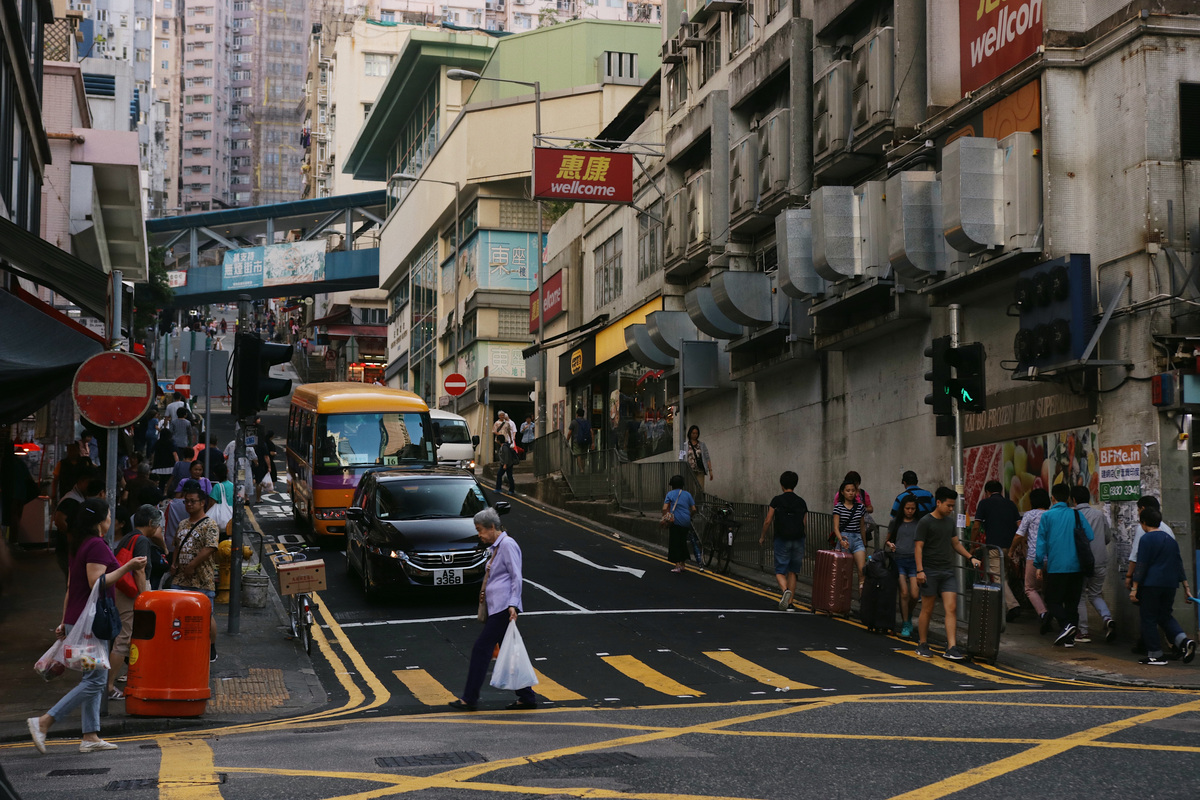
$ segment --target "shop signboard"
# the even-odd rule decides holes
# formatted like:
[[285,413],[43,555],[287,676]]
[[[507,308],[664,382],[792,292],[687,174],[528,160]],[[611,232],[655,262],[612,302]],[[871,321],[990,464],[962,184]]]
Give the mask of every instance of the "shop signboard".
[[1043,43],[1043,0],[959,0],[960,56],[961,94],[965,96],[1034,55]]
[[222,290],[227,291],[320,282],[325,280],[325,241],[291,242],[277,245],[234,249],[225,252],[222,264]]
[[633,203],[633,154],[609,151],[579,150],[537,147],[534,153],[533,186],[535,198],[615,204]]
[[187,272],[183,270],[169,270],[167,273],[168,286],[173,289],[185,287],[187,283]]
[[569,347],[560,357],[559,367],[560,385],[567,386],[573,381],[591,371],[595,366],[595,337],[589,337],[583,341]]
[[1135,501],[1142,495],[1141,476],[1141,462],[1142,448],[1140,444],[1099,448],[1099,501]]
[[[563,294],[563,272],[560,270],[546,280],[543,290],[546,312],[545,322],[548,323],[564,313]],[[538,293],[535,289],[530,295],[530,322],[529,333],[535,333],[538,328]]]

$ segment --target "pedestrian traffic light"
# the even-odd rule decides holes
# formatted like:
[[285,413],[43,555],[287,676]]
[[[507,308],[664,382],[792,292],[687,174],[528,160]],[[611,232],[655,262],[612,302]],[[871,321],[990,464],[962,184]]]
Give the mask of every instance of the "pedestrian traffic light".
[[930,394],[925,397],[925,404],[932,406],[935,415],[950,415],[952,411],[950,382],[951,378],[949,354],[951,349],[949,336],[943,336],[934,339],[924,352],[925,356],[931,358],[932,364],[931,370],[925,373],[925,379],[930,382]]
[[266,408],[271,399],[288,396],[292,388],[291,380],[284,378],[273,378],[268,374],[272,366],[289,361],[292,353],[291,345],[265,342],[256,334],[239,332],[235,339],[233,387],[231,411],[235,417],[241,419]]
[[949,362],[954,371],[954,376],[951,381],[951,389],[961,411],[980,412],[986,410],[985,349],[980,342],[952,347],[948,355]]

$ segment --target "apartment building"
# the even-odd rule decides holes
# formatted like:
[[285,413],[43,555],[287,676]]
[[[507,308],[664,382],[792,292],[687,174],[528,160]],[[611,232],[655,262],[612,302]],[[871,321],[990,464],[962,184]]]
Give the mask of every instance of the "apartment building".
[[149,182],[150,202],[148,218],[177,215],[182,212],[181,197],[181,169],[183,121],[182,64],[181,54],[183,39],[181,0],[155,0],[152,28],[153,40],[151,55],[152,69],[153,101],[150,130],[152,145]]
[[231,105],[231,17],[233,4],[207,0],[176,0],[181,3],[182,50],[178,55],[181,61],[182,124],[180,150],[181,203],[184,214],[230,207],[235,203],[231,189],[231,143],[230,139]]
[[[249,201],[251,205],[265,205],[301,199],[303,186],[302,166],[304,150],[301,140],[301,104],[305,96],[306,68],[312,19],[309,0],[270,0],[264,3],[247,0],[253,13],[253,29],[248,25],[234,29],[232,39],[235,56],[247,51],[254,53],[254,61],[249,65],[250,85],[235,87],[233,101],[242,106],[250,124],[251,157],[255,170]],[[248,71],[242,66],[242,76]]]
[[347,4],[346,11],[353,16],[362,16],[384,22],[425,25],[445,23],[452,26],[500,32],[518,32],[577,19],[644,22],[658,24],[661,20],[661,4],[658,0],[475,0],[371,0],[365,3]]

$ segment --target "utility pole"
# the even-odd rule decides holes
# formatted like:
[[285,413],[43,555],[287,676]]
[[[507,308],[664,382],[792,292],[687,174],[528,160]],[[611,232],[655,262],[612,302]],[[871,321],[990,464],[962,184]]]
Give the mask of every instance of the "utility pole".
[[[227,632],[236,635],[240,633],[240,609],[242,550],[244,535],[246,498],[245,494],[246,476],[245,470],[246,456],[246,430],[245,419],[239,418],[236,422],[236,438],[233,473],[235,477],[235,486],[231,544],[230,579],[228,624]],[[246,331],[250,313],[250,295],[239,295],[238,304],[238,331]],[[234,359],[238,358],[235,345]]]

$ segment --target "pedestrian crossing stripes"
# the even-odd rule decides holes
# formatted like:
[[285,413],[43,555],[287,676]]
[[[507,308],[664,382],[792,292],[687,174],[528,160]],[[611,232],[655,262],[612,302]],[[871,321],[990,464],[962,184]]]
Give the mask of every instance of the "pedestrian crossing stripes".
[[[796,680],[774,669],[729,650],[702,651],[704,656],[734,673],[734,680],[718,679],[738,697],[763,692],[753,690],[759,686],[792,692],[831,692],[849,676],[894,688],[927,687],[950,680],[957,688],[965,678],[980,686],[1038,686],[1036,682],[1017,680],[979,665],[918,658],[911,651],[895,650],[902,657],[896,665],[896,675],[829,651],[819,650],[796,651],[801,655],[821,663],[824,669],[789,656],[792,667],[782,670],[804,675],[816,684]],[[583,684],[572,687],[564,685],[541,669],[535,669],[539,681],[535,690],[542,699],[557,703],[617,699],[614,694],[629,703],[643,697],[648,688],[654,696],[681,698],[717,697],[722,692],[708,684],[704,684],[705,691],[679,681],[633,655],[596,654],[620,675],[639,686],[613,684],[613,676],[591,670],[573,672],[571,681]],[[457,696],[426,669],[415,666],[393,671],[394,675],[419,705],[439,709]],[[767,655],[768,661],[777,662],[781,660],[777,654]],[[593,690],[591,697],[581,691],[586,686]],[[453,675],[450,680],[458,680],[465,676]]]

